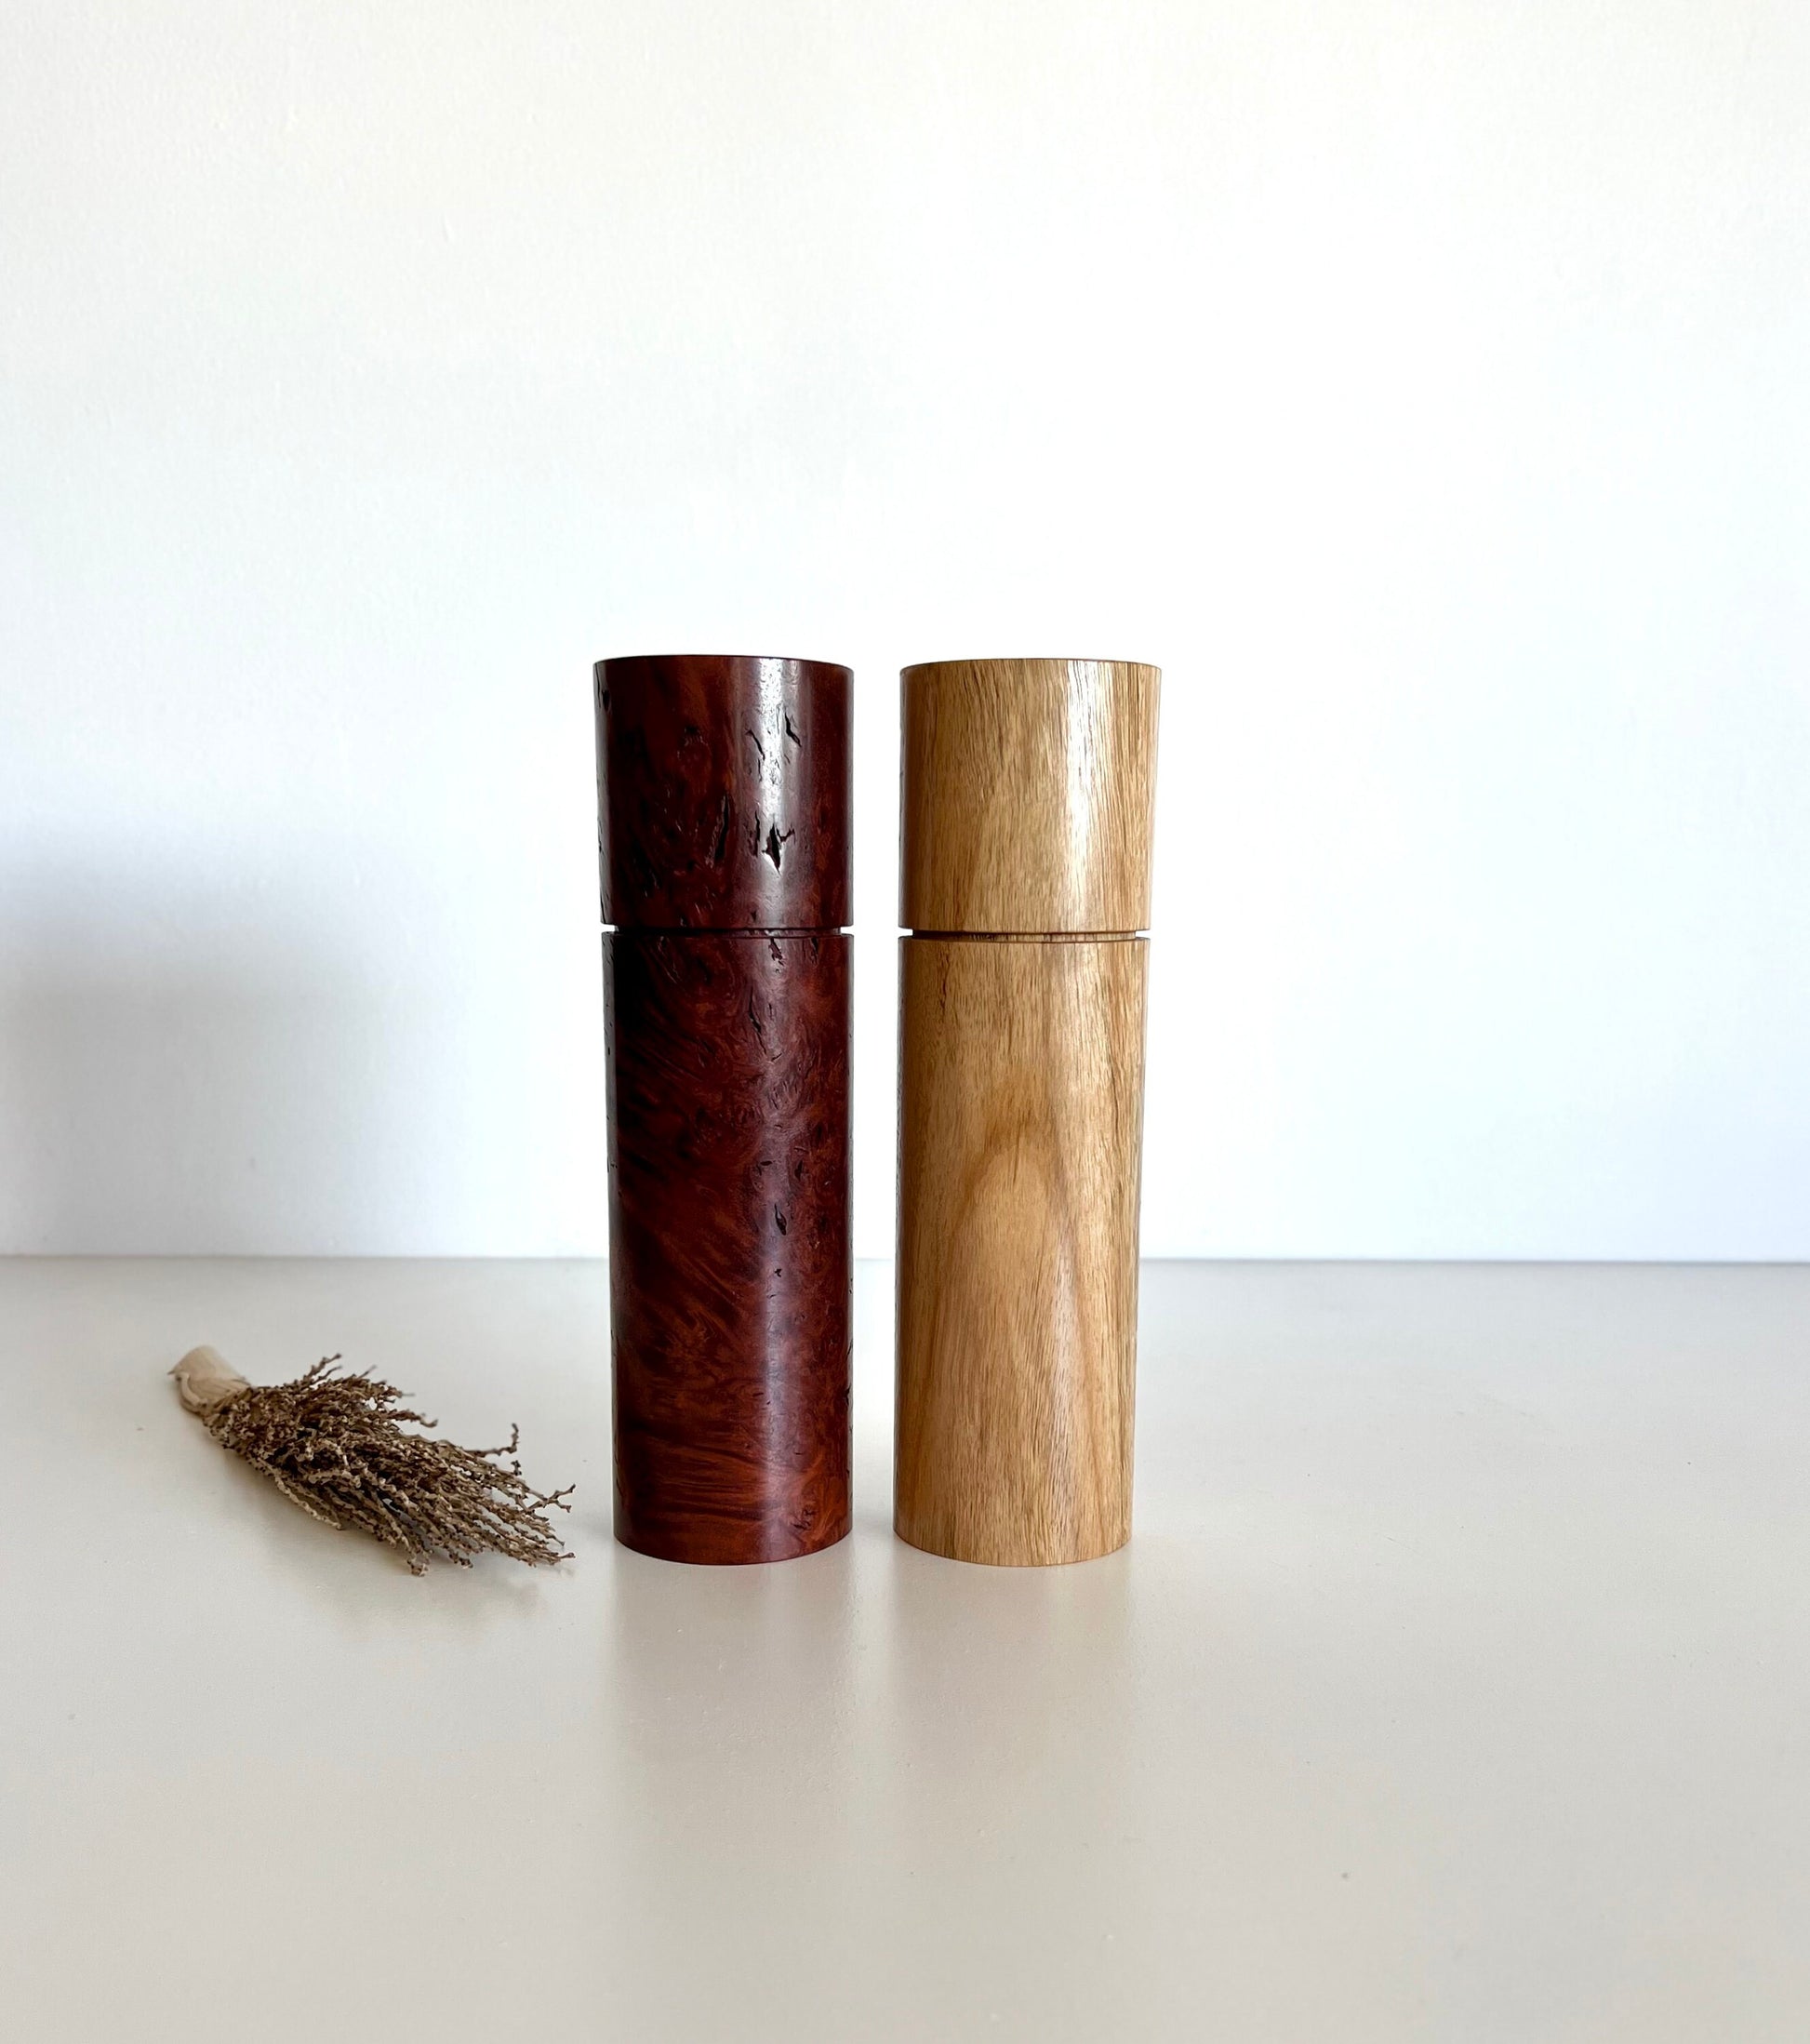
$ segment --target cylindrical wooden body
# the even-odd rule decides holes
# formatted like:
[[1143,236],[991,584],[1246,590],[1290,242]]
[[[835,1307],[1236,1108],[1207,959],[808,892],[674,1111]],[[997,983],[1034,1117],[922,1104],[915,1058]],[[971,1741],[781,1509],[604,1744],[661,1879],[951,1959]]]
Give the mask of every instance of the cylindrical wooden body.
[[1106,661],[945,662],[904,673],[902,915],[914,930],[901,940],[896,1530],[910,1543],[962,1561],[1039,1566],[1094,1558],[1123,1544],[1130,1530],[1145,1003],[1150,844],[1158,684],[1155,669]]
[[626,1545],[665,1559],[746,1564],[806,1555],[843,1538],[849,1527],[849,1028],[847,670],[814,662],[717,657],[604,661],[596,668],[604,895],[608,1127],[616,1533]]
[[1144,939],[902,938],[897,1484],[896,1529],[912,1545],[978,1563],[1043,1564],[1092,1558],[1120,1546],[1129,1535],[1146,953]]
[[849,1530],[849,938],[842,934],[615,931],[606,938],[617,1534],[626,1545],[667,1558],[713,1563],[781,1559],[817,1550]]

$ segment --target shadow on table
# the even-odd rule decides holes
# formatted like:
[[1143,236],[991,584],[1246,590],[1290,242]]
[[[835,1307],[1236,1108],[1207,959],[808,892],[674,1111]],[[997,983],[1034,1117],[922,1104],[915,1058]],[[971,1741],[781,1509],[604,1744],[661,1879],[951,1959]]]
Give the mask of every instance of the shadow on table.
[[[850,2011],[895,1990],[908,2006],[939,2000],[921,1969],[946,1970],[950,1940],[969,1934],[999,1882],[1013,1880],[1034,1897],[1057,1874],[1047,1848],[1080,1824],[1110,1833],[1123,1797],[1128,1736],[1128,1568],[1123,1556],[1069,1570],[990,1570],[940,1561],[859,1524],[855,1537],[817,1557],[764,1569],[685,1570],[616,1550],[605,1675],[610,1706],[613,1853],[634,1871],[632,1902],[605,1934],[623,1956],[623,1977],[661,1982],[660,1993],[620,2016],[639,2037],[687,2037],[739,1983],[750,1998],[748,2034],[852,2034]],[[963,2034],[963,1988],[952,1984],[947,2035]],[[649,1964],[649,1953],[672,1940],[672,1969]]]

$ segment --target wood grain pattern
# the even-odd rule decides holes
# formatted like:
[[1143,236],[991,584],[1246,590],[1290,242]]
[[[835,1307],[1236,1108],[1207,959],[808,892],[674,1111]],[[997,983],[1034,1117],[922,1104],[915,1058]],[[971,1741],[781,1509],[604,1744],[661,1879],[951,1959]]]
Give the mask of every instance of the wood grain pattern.
[[672,1560],[721,1564],[779,1560],[815,1552],[849,1530],[850,1259],[848,1124],[849,938],[837,934],[618,932],[606,938],[617,1537],[630,1547]]
[[1160,677],[1155,667],[1112,661],[1025,659],[938,662],[907,668],[901,676],[902,740],[901,922],[915,931],[1030,932],[1140,931],[1150,921],[1150,856]]
[[1130,1532],[1146,942],[1136,939],[1051,941],[911,936],[901,940],[901,1041],[896,1531],[911,1544],[959,1560],[1035,1566],[1088,1559],[1121,1546]]
[[850,673],[846,668],[818,661],[748,656],[657,656],[603,661],[595,666],[604,922],[619,926],[666,928],[837,928],[850,921]]

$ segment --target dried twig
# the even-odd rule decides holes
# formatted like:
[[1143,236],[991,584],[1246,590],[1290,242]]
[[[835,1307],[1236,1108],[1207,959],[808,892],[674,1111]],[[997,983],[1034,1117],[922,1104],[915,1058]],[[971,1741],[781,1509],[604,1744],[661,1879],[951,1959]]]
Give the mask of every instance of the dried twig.
[[566,1510],[572,1487],[542,1495],[526,1482],[516,1461],[517,1429],[506,1447],[475,1450],[405,1430],[405,1423],[432,1429],[435,1423],[399,1405],[404,1393],[363,1372],[338,1371],[339,1356],[326,1357],[289,1383],[253,1387],[206,1347],[193,1350],[171,1370],[184,1403],[225,1447],[271,1477],[278,1489],[310,1516],[334,1528],[361,1530],[399,1551],[412,1573],[422,1573],[435,1556],[467,1567],[478,1553],[494,1551],[533,1567],[567,1558],[545,1516],[550,1506]]

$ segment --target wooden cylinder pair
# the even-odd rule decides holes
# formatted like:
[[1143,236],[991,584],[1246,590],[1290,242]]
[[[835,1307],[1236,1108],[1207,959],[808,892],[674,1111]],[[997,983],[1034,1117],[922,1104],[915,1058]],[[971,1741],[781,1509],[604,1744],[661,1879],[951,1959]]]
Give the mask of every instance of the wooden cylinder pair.
[[840,666],[780,658],[678,656],[605,661],[595,666],[605,941],[616,1537],[630,1548],[673,1561],[734,1565],[792,1558],[838,1542],[849,1529],[851,1288],[849,1218],[850,672]]
[[1044,1565],[1093,1559],[1130,1537],[1147,939],[1159,674],[1146,665],[1087,659],[947,661],[904,670],[899,1143],[896,1531],[913,1546],[978,1564]]

